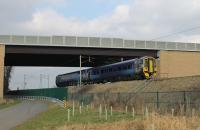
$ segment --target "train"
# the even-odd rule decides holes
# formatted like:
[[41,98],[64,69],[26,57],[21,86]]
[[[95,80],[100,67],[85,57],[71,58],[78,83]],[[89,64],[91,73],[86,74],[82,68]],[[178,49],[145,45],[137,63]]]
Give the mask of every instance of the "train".
[[69,73],[67,73],[56,76],[56,83],[57,87],[62,87],[73,86],[79,84],[80,80],[80,74],[81,76],[81,84],[91,84],[98,83],[113,82],[122,80],[126,80],[145,79],[149,79],[153,78],[157,76],[157,63],[155,57],[145,56],[144,57],[132,59],[115,63],[101,66],[97,67],[94,67],[82,70]]

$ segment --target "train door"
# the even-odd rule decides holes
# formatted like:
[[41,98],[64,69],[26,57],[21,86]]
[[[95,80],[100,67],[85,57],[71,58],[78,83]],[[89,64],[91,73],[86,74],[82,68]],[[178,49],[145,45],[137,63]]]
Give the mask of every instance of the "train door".
[[137,75],[139,72],[139,60],[137,59],[135,59],[134,66],[134,70]]
[[91,72],[92,71],[88,70],[88,79],[90,82],[91,78]]
[[148,63],[149,67],[148,65],[149,71],[149,73],[153,73],[154,71],[154,63],[152,58],[147,59],[150,61],[148,61],[149,65]]

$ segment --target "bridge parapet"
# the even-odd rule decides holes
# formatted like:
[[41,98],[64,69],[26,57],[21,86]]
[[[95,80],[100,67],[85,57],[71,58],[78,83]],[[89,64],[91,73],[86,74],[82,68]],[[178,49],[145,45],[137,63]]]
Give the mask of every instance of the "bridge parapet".
[[0,42],[10,45],[21,45],[42,46],[55,46],[76,47],[87,47],[108,48],[116,48],[133,49],[137,49],[158,50],[168,50],[189,51],[200,51],[200,44],[196,43],[186,43],[176,42],[156,41],[135,40],[129,40],[118,38],[111,38],[93,37],[89,37],[69,36],[32,36],[12,35],[0,35]]

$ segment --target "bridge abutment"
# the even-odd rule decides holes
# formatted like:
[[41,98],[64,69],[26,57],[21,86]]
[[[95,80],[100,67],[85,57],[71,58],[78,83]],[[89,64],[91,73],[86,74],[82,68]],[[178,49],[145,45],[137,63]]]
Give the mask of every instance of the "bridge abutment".
[[5,45],[1,44],[0,45],[0,98],[3,98],[4,86],[4,64],[5,50]]
[[159,71],[159,73],[160,78],[169,78],[178,77],[191,76],[200,75],[200,52],[178,51],[160,51]]

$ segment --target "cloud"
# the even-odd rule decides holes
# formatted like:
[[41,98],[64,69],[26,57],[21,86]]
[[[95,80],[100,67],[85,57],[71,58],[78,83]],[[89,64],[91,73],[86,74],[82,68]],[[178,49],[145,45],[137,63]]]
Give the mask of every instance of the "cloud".
[[[92,19],[87,19],[88,12],[81,17],[69,17],[58,11],[57,9],[67,4],[70,0],[7,0],[0,0],[0,34],[32,35],[71,35],[90,36],[113,37],[119,37],[129,39],[136,39],[147,40],[152,39],[168,41],[196,42],[200,42],[200,29],[193,30],[168,37],[164,37],[160,39],[156,39],[156,38],[177,32],[195,27],[200,26],[200,7],[199,0],[133,0],[126,4],[118,4],[112,11],[96,17]],[[12,83],[18,82],[23,83],[23,73],[31,74],[34,72],[38,76],[40,70],[36,69],[35,72],[32,68],[30,72],[23,68],[15,73]],[[56,73],[54,70],[41,68],[41,69],[53,74],[54,76],[51,81],[54,86],[55,75],[66,71],[61,68],[58,72],[58,68],[56,68]],[[103,3],[109,4],[113,0],[95,0],[102,5],[105,5]],[[38,82],[38,78],[35,82]]]
[[[67,3],[66,0],[26,0],[1,0],[0,3],[0,25],[1,31],[0,29],[0,34],[25,34],[30,31],[27,29],[22,28],[21,25],[22,23],[31,19],[32,19],[32,15],[38,10],[40,10],[44,8],[51,8],[55,7],[59,5],[65,4]],[[34,33],[33,31],[32,33]]]
[[[83,14],[83,17],[71,17],[66,16],[56,9],[64,5],[68,6],[67,5],[70,0],[29,0],[28,2],[25,0],[12,0],[12,2],[8,0],[2,0],[0,3],[0,29],[1,27],[0,34],[7,34],[50,35],[71,35],[92,36],[115,37],[120,37],[128,39],[143,39],[147,40],[152,39],[186,29],[192,28],[199,25],[200,21],[200,4],[198,4],[198,0],[175,0],[150,0],[135,0],[126,4],[118,4],[112,11],[100,16],[96,16],[95,18],[91,19],[84,19],[84,17],[91,14]],[[197,29],[192,31],[156,40],[183,41],[183,40],[190,41],[194,41],[198,40],[200,29]],[[97,0],[97,2],[103,3],[107,1],[101,0]]]
[[[93,19],[88,20],[77,17],[66,17],[61,14],[50,8],[40,11],[40,10],[33,13],[31,19],[21,23],[20,26],[22,29],[31,34],[36,32],[42,35],[71,35],[92,36],[115,37],[119,37],[131,39],[143,39],[147,40],[156,38],[165,35],[178,31],[196,26],[198,26],[200,21],[200,6],[197,2],[199,0],[175,0],[177,1],[171,0],[166,1],[164,0],[135,0],[129,4],[118,5],[113,11],[106,14],[102,16],[99,16]],[[195,31],[181,34],[169,37],[158,39],[157,40],[183,41],[183,39],[189,41],[194,41],[198,40],[198,36],[200,31],[198,29]]]
[[105,36],[110,34],[108,33],[114,33],[112,32],[120,29],[118,25],[126,22],[129,18],[129,6],[125,5],[120,5],[115,9],[111,15],[109,15],[101,16],[91,20],[84,20],[79,18],[73,17],[69,17],[67,18],[62,15],[51,9],[44,10],[42,11],[37,11],[37,12],[33,14],[31,21],[27,21],[21,24],[21,27],[31,32],[39,32],[40,34],[61,35],[98,35]]

